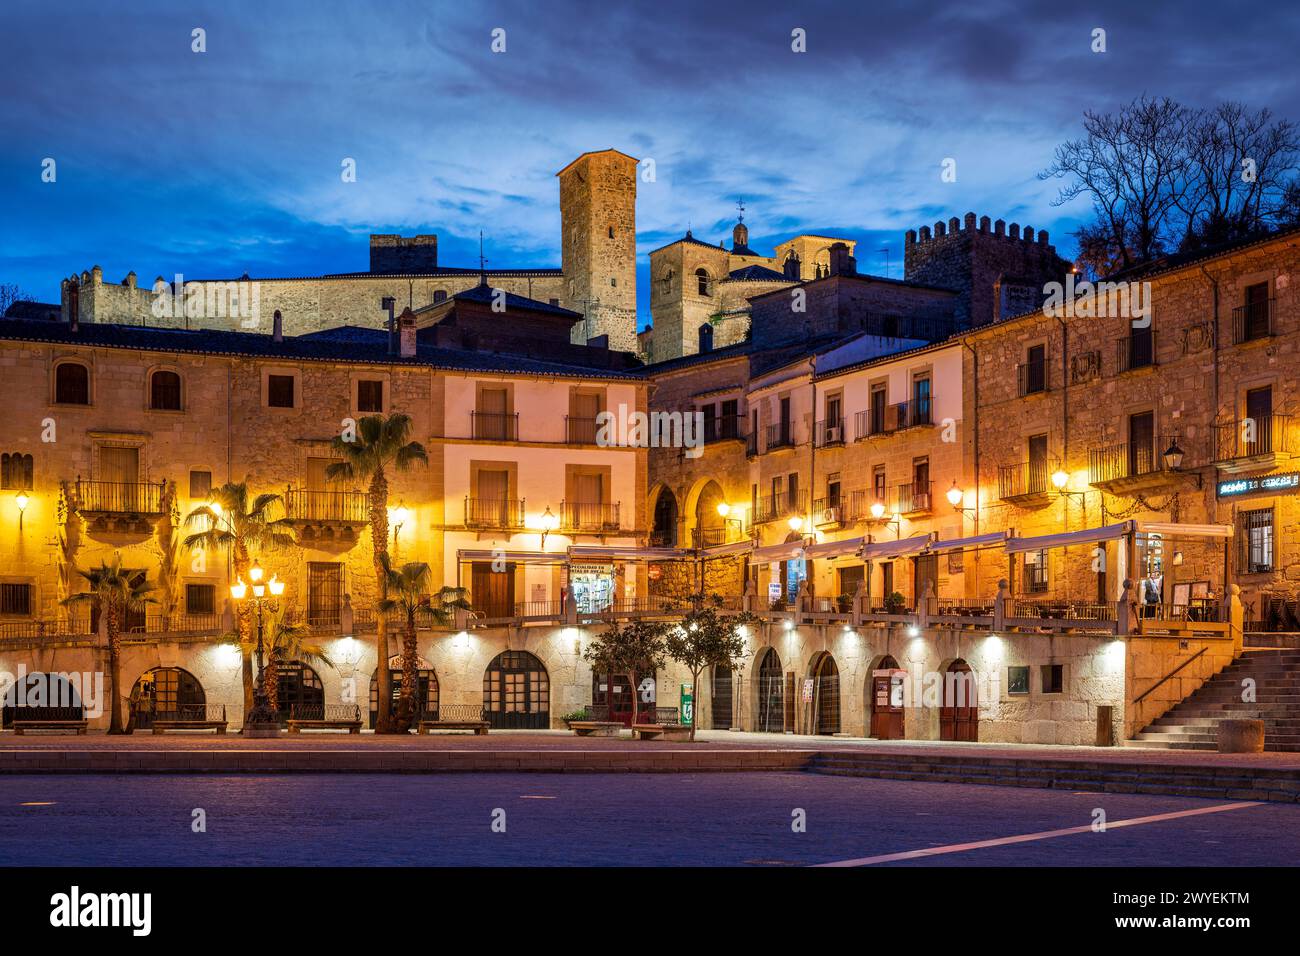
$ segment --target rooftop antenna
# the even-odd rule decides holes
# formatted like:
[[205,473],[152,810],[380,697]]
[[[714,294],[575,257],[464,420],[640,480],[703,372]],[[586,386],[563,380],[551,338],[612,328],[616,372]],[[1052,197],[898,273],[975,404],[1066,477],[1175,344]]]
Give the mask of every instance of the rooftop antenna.
[[481,273],[480,285],[484,286],[488,285],[486,270],[486,264],[487,260],[484,255],[484,243],[482,230],[480,230],[480,275]]

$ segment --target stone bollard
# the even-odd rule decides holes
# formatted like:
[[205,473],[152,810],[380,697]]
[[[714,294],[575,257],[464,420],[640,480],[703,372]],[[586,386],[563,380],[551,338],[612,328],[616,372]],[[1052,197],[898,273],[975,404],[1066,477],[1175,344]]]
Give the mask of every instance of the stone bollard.
[[1217,727],[1217,748],[1219,753],[1258,753],[1263,751],[1264,743],[1264,724],[1262,720],[1256,719],[1231,718],[1220,721]]

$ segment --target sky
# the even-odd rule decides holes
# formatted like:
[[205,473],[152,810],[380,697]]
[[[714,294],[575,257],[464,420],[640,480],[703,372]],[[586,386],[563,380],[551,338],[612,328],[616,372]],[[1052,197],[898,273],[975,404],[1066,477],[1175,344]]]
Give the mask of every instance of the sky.
[[[481,230],[490,267],[559,266],[558,170],[583,151],[612,147],[654,163],[655,181],[638,183],[638,324],[649,323],[648,252],[692,230],[697,239],[729,242],[738,198],[744,199],[751,246],[762,252],[800,231],[856,238],[859,271],[901,277],[903,231],[971,212],[1048,230],[1060,253],[1074,253],[1070,232],[1089,214],[1085,199],[1054,206],[1061,182],[1039,180],[1056,144],[1080,134],[1084,110],[1112,111],[1139,94],[1168,95],[1194,107],[1234,98],[1300,121],[1300,98],[1293,67],[1300,6],[1181,2],[924,4],[919,2],[526,2],[180,2],[59,3],[4,0],[0,46],[0,275],[39,301],[58,301],[60,278],[100,265],[112,283],[134,269],[142,286],[157,277],[276,277],[366,269],[369,233],[438,233],[440,265],[477,266]],[[194,29],[205,30],[206,52],[192,51]],[[356,182],[343,182],[343,160],[355,160]],[[806,53],[791,50],[795,29],[805,31]],[[490,49],[496,29],[505,30],[505,52]],[[1105,30],[1105,53],[1092,52],[1097,28]],[[42,181],[45,159],[54,159],[55,181]],[[944,160],[955,160],[956,180],[942,178]]]

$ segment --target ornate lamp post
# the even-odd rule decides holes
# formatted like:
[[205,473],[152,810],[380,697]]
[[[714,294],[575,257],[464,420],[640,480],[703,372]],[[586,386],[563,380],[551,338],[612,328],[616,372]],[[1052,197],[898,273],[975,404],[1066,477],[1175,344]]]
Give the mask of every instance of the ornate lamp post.
[[264,666],[263,613],[264,607],[274,613],[279,607],[278,597],[284,592],[284,584],[274,574],[269,582],[263,583],[263,569],[255,561],[247,572],[252,582],[250,598],[250,586],[241,579],[230,586],[231,597],[236,603],[249,600],[256,609],[257,633],[255,652],[257,671],[253,695],[254,705],[244,721],[243,734],[250,737],[275,737],[279,735],[279,716],[270,706],[266,696],[264,682]]

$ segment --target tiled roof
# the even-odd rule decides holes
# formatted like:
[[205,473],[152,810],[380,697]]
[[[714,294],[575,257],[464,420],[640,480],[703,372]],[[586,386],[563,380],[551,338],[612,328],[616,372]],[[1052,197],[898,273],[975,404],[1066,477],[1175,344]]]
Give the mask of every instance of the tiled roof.
[[794,282],[781,273],[766,267],[754,264],[731,271],[728,276],[728,280],[754,280],[783,281]]
[[4,319],[57,320],[61,315],[61,305],[54,303],[44,303],[27,300],[13,301],[3,315]]
[[[549,314],[575,322],[583,318],[582,314],[542,301],[506,292],[504,302],[506,310],[517,309]],[[453,294],[449,299],[492,305],[496,300],[497,289],[481,283],[469,289]],[[434,305],[422,307],[419,311],[425,311],[443,303],[435,303]]]
[[415,357],[388,354],[386,330],[347,326],[299,336],[287,336],[277,343],[271,335],[217,330],[194,330],[88,323],[81,323],[75,332],[68,324],[23,320],[0,320],[0,341],[21,341],[188,354],[217,355],[361,364],[382,364],[423,366],[449,370],[512,373],[588,378],[638,379],[639,369],[621,371],[545,360],[514,354],[464,350],[418,343]]

